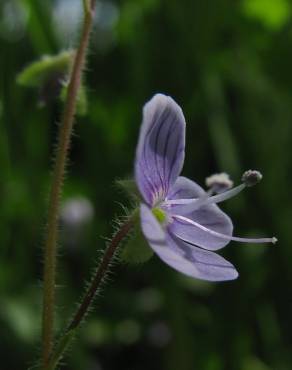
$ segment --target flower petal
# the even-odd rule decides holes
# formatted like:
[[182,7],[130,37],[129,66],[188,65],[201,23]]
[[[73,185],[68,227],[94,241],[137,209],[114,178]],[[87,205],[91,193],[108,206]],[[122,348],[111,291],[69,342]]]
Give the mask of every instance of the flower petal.
[[206,195],[207,199],[207,194],[203,188],[193,181],[185,177],[181,176],[177,178],[177,179],[167,195],[167,199],[166,204],[168,200],[178,200],[182,199],[186,200],[190,199],[190,203],[180,204],[172,204],[169,210],[173,213],[182,214],[189,214],[192,208],[192,203],[195,204],[195,199],[203,197]]
[[[189,213],[188,206],[180,205],[170,207],[169,214],[186,215],[187,218],[196,222],[209,229],[228,236],[232,236],[233,226],[231,219],[215,204],[207,204]],[[217,250],[222,248],[229,243],[230,239],[226,238],[225,240],[209,233],[195,226],[175,218],[168,228],[171,234],[175,235],[184,241],[208,250]],[[167,198],[176,199],[179,197],[190,198],[198,198],[205,194],[204,190],[194,182],[184,177],[179,177],[172,189],[172,193]]]
[[141,226],[143,234],[148,241],[153,250],[156,251],[156,248],[165,248],[166,246],[166,236],[165,232],[149,208],[145,204],[141,204],[140,209]]
[[165,233],[161,226],[147,206],[142,204],[140,210],[142,230],[151,247],[158,256],[167,264],[176,270],[188,276],[209,281],[222,281],[235,279],[238,275],[234,267],[227,261],[217,254],[191,246],[175,237]]
[[186,199],[190,198],[191,199],[200,197],[205,194],[205,190],[199,185],[193,181],[183,176],[181,176],[177,178],[177,179],[167,195],[168,200],[169,199]]
[[135,170],[135,176],[137,184],[142,195],[147,204],[152,206],[158,201],[164,199],[169,189],[174,183],[181,171],[184,159],[185,137],[185,120],[181,109],[175,101],[171,97],[160,94],[156,94],[149,102],[145,104],[143,111],[143,119],[136,153]]
[[167,241],[170,248],[180,254],[181,263],[179,265],[177,257],[177,263],[171,267],[189,276],[208,281],[223,281],[236,279],[238,277],[238,273],[232,264],[216,253],[208,251],[189,245],[181,240],[168,234]]

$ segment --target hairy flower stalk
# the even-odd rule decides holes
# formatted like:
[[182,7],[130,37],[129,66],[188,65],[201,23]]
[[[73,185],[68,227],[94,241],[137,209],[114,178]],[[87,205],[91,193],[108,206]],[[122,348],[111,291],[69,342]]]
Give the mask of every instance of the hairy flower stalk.
[[56,262],[56,258],[58,234],[58,224],[60,204],[60,198],[70,142],[76,107],[77,94],[80,87],[82,76],[93,18],[95,1],[93,0],[84,0],[84,19],[82,33],[79,45],[74,62],[68,88],[68,92],[63,115],[60,127],[58,143],[56,154],[55,166],[53,172],[51,189],[50,194],[47,227],[47,235],[44,248],[44,280],[43,293],[44,291],[43,304],[42,333],[42,365],[43,369],[47,368],[53,345],[54,331],[55,290]]
[[57,344],[53,354],[50,359],[47,370],[53,370],[55,369],[71,341],[74,337],[76,331],[89,311],[92,304],[107,274],[109,268],[115,256],[122,241],[127,237],[133,226],[136,216],[137,218],[135,211],[132,216],[123,224],[115,234],[111,241],[108,245],[99,264],[98,265],[87,290],[83,298],[65,332]]
[[183,166],[185,149],[185,120],[182,110],[171,97],[161,94],[157,94],[144,106],[143,119],[136,155],[135,168],[135,179],[143,199],[140,209],[141,227],[144,235],[153,251],[167,264],[178,271],[192,277],[204,280],[213,281],[231,280],[238,277],[238,273],[232,264],[214,252],[224,247],[231,241],[250,243],[275,243],[277,238],[244,238],[233,236],[233,225],[231,219],[218,208],[217,203],[224,201],[240,193],[244,188],[254,185],[260,181],[263,176],[257,171],[249,170],[242,175],[242,184],[232,188],[233,183],[226,174],[213,175],[207,179],[208,191],[204,191],[198,184],[184,177],[179,176]]

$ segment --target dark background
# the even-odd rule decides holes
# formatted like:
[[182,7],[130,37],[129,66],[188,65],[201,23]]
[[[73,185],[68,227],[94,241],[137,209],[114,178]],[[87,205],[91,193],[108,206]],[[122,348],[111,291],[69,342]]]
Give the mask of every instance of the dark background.
[[[111,235],[113,218],[123,212],[120,204],[130,204],[115,185],[115,179],[131,176],[143,104],[156,92],[168,93],[182,106],[187,121],[186,158],[183,174],[203,185],[205,177],[215,172],[226,171],[237,184],[244,169],[257,168],[265,175],[262,183],[224,204],[223,208],[233,219],[236,236],[278,236],[277,246],[230,244],[221,252],[239,269],[240,277],[236,281],[212,284],[186,278],[168,267],[155,257],[141,266],[116,265],[101,296],[74,344],[63,369],[106,370],[285,370],[292,369],[291,266],[292,249],[290,243],[292,211],[291,205],[292,163],[291,153],[292,139],[292,3],[287,0],[136,0],[114,1],[98,1],[94,29],[85,77],[88,102],[87,115],[77,117],[64,192],[58,267],[58,327],[62,328],[72,313],[107,236]],[[40,345],[42,258],[45,219],[53,153],[62,104],[53,98],[41,109],[39,90],[18,86],[15,78],[26,65],[46,54],[53,54],[76,45],[81,21],[81,0],[1,0],[0,5],[0,221],[0,370],[29,368],[38,357]]]

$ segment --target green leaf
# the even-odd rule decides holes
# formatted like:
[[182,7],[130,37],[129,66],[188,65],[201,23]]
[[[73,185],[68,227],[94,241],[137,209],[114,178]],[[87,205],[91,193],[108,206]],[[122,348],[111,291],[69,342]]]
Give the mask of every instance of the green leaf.
[[149,246],[141,230],[140,223],[140,218],[135,224],[133,233],[131,237],[123,249],[121,255],[120,255],[122,260],[127,263],[134,264],[143,263],[147,261],[152,257],[153,253],[152,249]]
[[18,74],[17,79],[17,83],[23,86],[32,87],[38,87],[45,83],[52,75],[61,74],[65,74],[69,73],[73,59],[75,54],[75,50],[64,51],[54,56],[45,55],[39,60],[33,62],[26,67],[23,71]]
[[[30,304],[29,306],[29,301],[27,301],[21,297],[19,298],[15,298],[3,299],[1,303],[1,312],[2,318],[5,322],[14,332],[17,337],[24,342],[29,343],[33,343],[37,336],[36,324],[36,315],[37,311]],[[38,319],[37,321],[37,325],[39,325]]]
[[288,22],[291,14],[291,10],[289,2],[286,0],[245,0],[243,3],[243,11],[248,17],[256,19],[268,28],[272,30],[278,30]]

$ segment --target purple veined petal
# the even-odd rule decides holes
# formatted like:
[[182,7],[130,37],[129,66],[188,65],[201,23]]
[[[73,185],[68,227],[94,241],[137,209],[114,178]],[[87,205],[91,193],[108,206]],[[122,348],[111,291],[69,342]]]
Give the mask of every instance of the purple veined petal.
[[[180,215],[184,215],[188,218],[205,227],[219,233],[232,237],[233,225],[231,219],[215,204],[207,204],[191,212],[190,213],[189,205],[173,205],[167,210],[170,216],[175,214]],[[222,248],[228,244],[231,238],[222,239],[207,232],[195,226],[174,218],[173,221],[168,227],[169,231],[181,239],[192,244],[208,250],[217,250]],[[207,194],[199,185],[187,178],[183,177],[179,177],[167,197],[167,199],[187,199],[202,198]]]
[[194,206],[198,201],[197,199],[203,198],[206,200],[209,196],[202,187],[193,181],[185,177],[181,176],[177,178],[177,179],[167,194],[166,205],[172,201],[177,200],[178,204],[173,204],[169,207],[167,207],[172,213],[183,214],[189,214]]
[[167,195],[167,199],[189,199],[198,198],[204,195],[205,191],[202,187],[190,179],[183,176],[179,176],[172,187],[169,191]]
[[198,248],[191,246],[168,234],[166,234],[148,207],[142,204],[140,209],[141,223],[142,230],[151,247],[161,260],[176,270],[188,276],[209,281],[222,281],[235,279],[238,275],[234,267],[227,261],[220,256],[212,252],[201,250]]
[[162,201],[180,173],[184,162],[185,134],[185,120],[181,109],[175,101],[171,97],[160,94],[156,94],[149,102],[145,104],[143,111],[143,119],[136,153],[135,168],[135,176],[138,187],[145,201],[148,205],[152,206],[158,201]]
[[[197,210],[188,215],[186,219],[189,219],[195,223],[193,224],[183,221],[184,215],[181,219],[173,214],[173,221],[169,224],[168,229],[170,233],[187,242],[193,245],[195,245],[208,250],[217,250],[223,248],[231,241],[233,229],[233,225],[231,219],[215,205],[208,205]],[[224,239],[209,232],[209,230],[222,234],[226,236]],[[202,227],[195,226],[196,223]]]
[[232,264],[219,255],[213,252],[204,250],[197,247],[191,246],[179,239],[170,235],[167,235],[167,240],[168,246],[179,254],[180,254],[184,261],[182,264],[177,264],[172,267],[189,276],[208,281],[222,281],[233,280],[238,277],[238,273]]
[[194,227],[197,229],[201,230],[211,236],[230,242],[231,240],[243,243],[256,243],[254,244],[270,243],[274,244],[278,241],[276,237],[272,237],[252,238],[247,238],[228,235],[221,233],[210,228],[208,228],[199,223],[184,216],[180,215],[176,215],[172,214],[172,219],[177,220],[183,223]]

